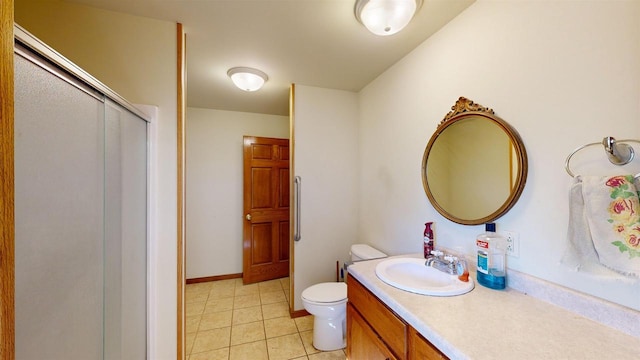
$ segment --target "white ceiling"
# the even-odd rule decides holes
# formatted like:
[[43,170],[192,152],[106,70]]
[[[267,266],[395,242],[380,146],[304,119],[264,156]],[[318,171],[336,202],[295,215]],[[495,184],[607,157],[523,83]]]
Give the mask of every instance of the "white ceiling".
[[[353,11],[355,0],[67,0],[104,9],[167,21],[182,23],[187,36],[187,106],[280,115],[289,115],[289,87],[291,83],[357,92],[465,9],[476,0],[426,0],[410,24],[400,33],[386,37],[374,36],[355,19]],[[227,69],[238,66],[254,67],[268,73],[269,79],[261,91],[249,93],[237,89],[226,75]]]

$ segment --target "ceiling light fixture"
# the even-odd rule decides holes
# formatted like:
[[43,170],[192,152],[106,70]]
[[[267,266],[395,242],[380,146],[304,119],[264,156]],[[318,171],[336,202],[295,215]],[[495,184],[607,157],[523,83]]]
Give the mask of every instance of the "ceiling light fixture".
[[357,20],[363,24],[368,30],[377,35],[382,36],[392,35],[402,30],[411,20],[418,9],[422,6],[423,0],[356,0],[354,10]]
[[242,90],[250,92],[256,91],[260,89],[268,79],[268,75],[259,70],[247,67],[235,67],[228,70],[227,74],[231,79],[236,86]]

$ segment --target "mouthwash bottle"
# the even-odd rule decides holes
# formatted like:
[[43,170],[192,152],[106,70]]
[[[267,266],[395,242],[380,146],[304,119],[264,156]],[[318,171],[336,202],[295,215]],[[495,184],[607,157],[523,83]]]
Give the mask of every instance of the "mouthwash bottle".
[[506,239],[495,232],[495,223],[487,223],[485,226],[485,232],[479,235],[476,240],[477,254],[477,280],[479,284],[492,289],[504,289],[506,286]]

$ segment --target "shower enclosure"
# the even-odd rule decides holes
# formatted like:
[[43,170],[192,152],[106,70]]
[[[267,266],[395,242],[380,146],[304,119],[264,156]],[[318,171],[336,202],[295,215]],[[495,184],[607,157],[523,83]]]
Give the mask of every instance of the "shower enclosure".
[[16,359],[145,359],[147,355],[147,295],[148,181],[147,168],[148,148],[146,116],[112,91],[20,28],[16,26],[15,67],[15,320]]

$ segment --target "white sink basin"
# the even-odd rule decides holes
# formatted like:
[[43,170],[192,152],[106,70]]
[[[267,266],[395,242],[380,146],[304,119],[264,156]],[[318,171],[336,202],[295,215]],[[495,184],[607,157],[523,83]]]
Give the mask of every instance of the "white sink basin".
[[436,296],[451,296],[460,295],[471,291],[474,287],[474,281],[470,277],[468,282],[464,282],[458,279],[457,275],[450,275],[434,268],[425,266],[425,259],[415,258],[393,258],[380,262],[376,267],[376,275],[384,282],[399,289],[418,294]]

